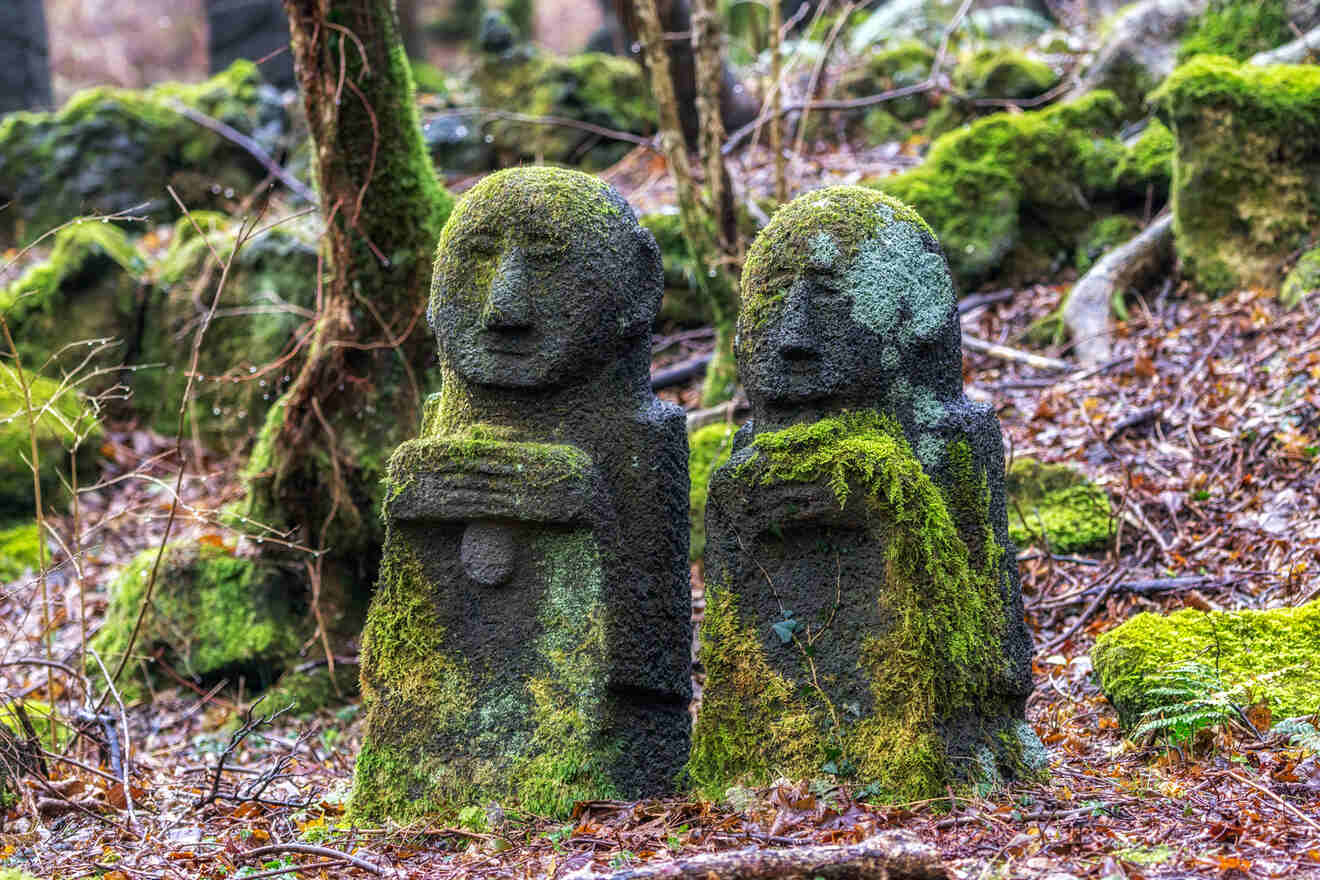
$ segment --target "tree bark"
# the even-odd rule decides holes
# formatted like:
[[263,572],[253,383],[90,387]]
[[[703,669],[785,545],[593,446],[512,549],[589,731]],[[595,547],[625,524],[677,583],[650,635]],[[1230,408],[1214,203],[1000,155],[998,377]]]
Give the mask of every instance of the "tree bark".
[[340,589],[362,596],[371,585],[382,533],[377,510],[386,458],[399,442],[416,435],[424,396],[438,384],[431,373],[436,351],[425,318],[434,247],[454,201],[437,179],[422,139],[408,66],[391,0],[285,0],[294,59],[313,144],[316,181],[326,225],[322,248],[327,272],[317,281],[319,309],[304,363],[267,420],[247,468],[247,515],[274,528],[291,531],[299,542],[322,551],[314,578],[324,595]]
[[659,114],[660,139],[675,184],[684,239],[695,262],[706,270],[694,280],[711,304],[716,334],[715,352],[708,369],[703,394],[703,405],[711,406],[731,397],[736,378],[732,348],[737,309],[737,282],[721,248],[715,218],[703,204],[693,178],[679,118],[679,101],[672,78],[657,0],[630,0]]
[[[674,92],[678,99],[679,118],[685,141],[690,149],[697,149],[700,132],[699,116],[696,109],[698,93],[698,77],[693,43],[689,36],[693,29],[692,8],[688,0],[658,0],[656,7],[661,32],[668,36],[665,43]],[[719,100],[724,127],[728,130],[737,129],[756,118],[759,108],[726,67],[721,63]],[[623,29],[628,44],[645,43],[634,0],[612,0],[615,13]],[[648,54],[643,48],[643,62],[649,65]]]

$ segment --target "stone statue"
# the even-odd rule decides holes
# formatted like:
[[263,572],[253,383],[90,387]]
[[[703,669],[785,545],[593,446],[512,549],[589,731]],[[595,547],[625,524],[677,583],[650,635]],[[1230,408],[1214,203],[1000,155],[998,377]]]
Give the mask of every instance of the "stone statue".
[[736,355],[753,416],[735,438],[733,456],[711,479],[706,514],[707,609],[701,632],[701,658],[707,677],[688,770],[699,787],[713,795],[733,784],[765,784],[781,773],[806,777],[832,774],[870,786],[873,794],[901,801],[938,795],[953,778],[994,780],[1032,772],[1042,756],[1039,743],[1023,719],[1030,687],[1030,647],[1004,505],[1004,462],[998,421],[990,407],[969,402],[962,390],[960,329],[952,280],[933,232],[912,209],[874,190],[839,186],[808,194],[781,208],[751,247],[744,267]]
[[575,800],[653,796],[670,790],[687,757],[690,734],[690,597],[687,566],[687,446],[683,411],[654,397],[649,384],[650,330],[663,289],[659,249],[618,193],[599,180],[575,171],[531,166],[492,174],[471,190],[452,213],[439,242],[428,318],[439,343],[443,391],[428,401],[420,438],[401,445],[390,462],[385,557],[364,633],[362,676],[367,718],[351,807],[356,816],[402,818],[496,800],[541,815],[565,815]]

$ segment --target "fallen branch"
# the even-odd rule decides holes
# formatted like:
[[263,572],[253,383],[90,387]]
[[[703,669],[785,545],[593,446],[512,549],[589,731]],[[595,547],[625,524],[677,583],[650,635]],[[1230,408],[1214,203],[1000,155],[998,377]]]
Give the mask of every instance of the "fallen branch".
[[995,358],[1024,364],[1039,369],[1062,371],[1069,371],[1073,369],[1072,365],[1064,361],[1023,351],[965,334],[962,338],[963,347]]
[[171,102],[172,109],[191,121],[218,134],[246,151],[273,176],[277,178],[296,195],[313,205],[318,204],[317,196],[312,190],[282,167],[254,140],[228,125],[180,102]]
[[631,143],[644,148],[656,154],[663,155],[654,138],[642,136],[629,132],[597,125],[587,122],[559,116],[540,116],[480,107],[450,109],[432,116],[428,120],[444,117],[469,116],[482,116],[497,121],[508,121],[530,125],[552,126],[576,129],[602,137]]
[[1130,241],[1103,256],[1072,288],[1062,309],[1062,319],[1074,342],[1074,353],[1082,366],[1095,366],[1111,359],[1110,323],[1111,303],[1115,293],[1120,292],[1165,256],[1172,239],[1172,214],[1167,214],[1153,222],[1141,233]]
[[1252,65],[1261,66],[1280,64],[1296,64],[1303,63],[1311,53],[1320,54],[1320,26],[1302,35],[1299,39],[1269,51],[1262,52],[1252,56],[1248,63]]
[[326,859],[335,859],[344,861],[356,867],[378,875],[384,873],[378,865],[344,852],[325,847],[304,844],[288,843],[277,843],[245,851],[239,855],[244,859],[257,859],[283,853],[293,853],[319,856]]
[[761,880],[799,876],[843,880],[941,880],[950,876],[933,849],[908,831],[885,831],[854,845],[832,846],[808,846],[792,849],[762,849],[754,847],[718,853],[709,853],[608,873],[599,873],[587,867],[568,875],[566,880],[691,880]]
[[704,354],[660,370],[651,375],[651,386],[654,391],[680,384],[695,376],[704,375],[708,365],[713,358],[713,354]]
[[687,416],[687,432],[690,434],[701,428],[711,424],[732,421],[735,414],[745,411],[750,407],[744,397],[739,396],[733,400],[705,409],[690,411]]

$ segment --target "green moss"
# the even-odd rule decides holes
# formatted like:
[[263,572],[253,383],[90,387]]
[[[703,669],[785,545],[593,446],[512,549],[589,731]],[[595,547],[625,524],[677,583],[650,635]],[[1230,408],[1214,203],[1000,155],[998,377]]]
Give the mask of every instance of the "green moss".
[[[641,135],[655,130],[655,113],[641,66],[632,60],[591,51],[563,57],[548,52],[535,51],[506,58],[485,57],[473,77],[483,107],[535,116],[556,116]],[[573,128],[494,120],[485,127],[504,166],[535,160],[579,164],[586,168],[608,168],[632,147],[623,141],[602,141]]]
[[1045,93],[1058,83],[1059,77],[1048,65],[1014,48],[982,49],[959,63],[953,74],[953,81],[956,88],[973,97],[985,98],[1030,99]]
[[25,740],[27,735],[18,714],[18,706],[22,709],[37,736],[38,742],[48,750],[51,746],[51,728],[53,723],[55,742],[60,749],[73,737],[74,731],[62,719],[60,713],[53,713],[49,702],[27,698],[9,700],[0,705],[0,725],[5,726],[14,736]]
[[[701,660],[707,671],[707,685],[695,732],[689,775],[701,790],[711,796],[734,784],[766,785],[775,773],[803,777],[817,775],[831,753],[854,765],[858,778],[887,800],[902,801],[937,795],[950,783],[960,758],[948,754],[939,723],[976,710],[1005,659],[1001,651],[1003,619],[999,587],[1001,550],[994,542],[985,514],[985,495],[969,486],[985,548],[974,566],[943,494],[930,480],[908,446],[896,422],[866,410],[762,435],[753,440],[754,455],[736,467],[733,477],[757,486],[780,482],[826,484],[844,507],[854,492],[862,492],[869,527],[886,548],[885,582],[875,595],[895,621],[890,629],[865,635],[857,665],[870,683],[875,711],[853,722],[842,721],[812,682],[810,657],[806,653],[792,681],[769,666],[758,635],[739,619],[729,584],[713,585],[701,641]],[[766,729],[776,748],[765,748]],[[971,457],[950,451],[955,461]]]
[[40,566],[38,525],[34,520],[0,529],[0,582],[7,582],[15,580],[30,571],[34,571]]
[[1225,57],[1200,56],[1176,70],[1150,98],[1177,137],[1173,190],[1175,244],[1186,271],[1203,290],[1214,294],[1242,286],[1277,287],[1277,268],[1287,254],[1304,246],[1320,221],[1320,154],[1313,147],[1320,139],[1320,67],[1302,65],[1242,66]]
[[1096,221],[1086,231],[1077,249],[1074,262],[1079,273],[1084,273],[1109,251],[1125,243],[1140,232],[1140,224],[1136,219],[1122,215],[1112,215]]
[[[526,229],[530,227],[579,230],[582,236],[611,240],[621,208],[611,197],[609,185],[596,177],[574,170],[544,166],[511,168],[487,176],[464,196],[454,209],[439,238],[433,290],[466,291],[471,295],[483,294],[495,272],[498,251],[490,247],[488,229]],[[566,252],[570,242],[563,235],[553,237]]]
[[1223,55],[1245,62],[1254,54],[1274,48],[1293,39],[1293,33],[1290,29],[1287,0],[1211,0],[1206,11],[1187,28],[1178,49],[1178,60],[1184,62],[1198,55]]
[[263,692],[262,710],[268,712],[292,706],[294,714],[300,716],[309,714],[321,709],[353,701],[359,696],[359,670],[356,664],[345,665],[337,663],[332,680],[328,666],[321,666],[305,672],[291,671],[284,674],[274,685]]
[[[848,71],[839,81],[837,96],[844,99],[864,97],[895,89],[918,84],[928,77],[935,58],[934,51],[918,41],[908,40],[893,48],[873,52],[866,59],[864,64]],[[918,94],[894,100],[886,104],[887,114],[901,122],[910,122],[925,115],[929,109],[928,96]]]
[[1043,464],[1031,458],[1021,458],[1014,461],[1007,475],[1009,534],[1013,541],[1023,547],[1043,539],[1052,551],[1064,553],[1099,548],[1113,538],[1114,522],[1107,493],[1066,465]]
[[727,462],[732,451],[733,436],[738,426],[727,423],[719,423],[706,426],[689,435],[689,468],[690,486],[689,495],[690,529],[689,558],[693,560],[700,559],[704,553],[706,537],[704,523],[707,492],[710,477],[714,470]]
[[1187,609],[1167,615],[1143,613],[1099,636],[1091,654],[1100,686],[1118,712],[1123,725],[1131,727],[1144,711],[1158,706],[1161,699],[1150,691],[1171,667],[1193,659],[1217,671],[1227,687],[1243,687],[1268,704],[1275,719],[1310,714],[1320,709],[1320,667],[1314,662],[1320,639],[1320,601],[1297,607],[1263,611],[1205,612]]
[[272,150],[285,127],[283,107],[260,92],[261,76],[253,63],[241,60],[213,78],[198,84],[164,83],[142,92],[100,86],[78,93],[55,113],[24,112],[8,114],[0,124],[0,190],[14,200],[0,216],[0,239],[26,243],[48,229],[91,210],[110,212],[129,209],[161,219],[175,215],[175,204],[162,193],[166,184],[173,185],[185,203],[198,209],[221,203],[226,188],[245,195],[267,173],[247,152],[220,135],[181,116],[174,107],[180,102],[253,137]]
[[1159,119],[1152,119],[1138,139],[1120,159],[1114,176],[1119,187],[1136,193],[1146,186],[1151,187],[1151,201],[1153,205],[1162,204],[1167,198],[1172,179],[1176,143],[1172,132]]
[[[258,687],[273,680],[281,664],[297,654],[305,633],[306,621],[294,612],[288,583],[272,564],[236,556],[222,546],[185,539],[167,546],[158,571],[151,606],[131,653],[136,657],[148,657],[158,648],[165,648],[167,661],[181,674],[212,678],[233,669],[244,670]],[[92,643],[111,668],[129,648],[129,642],[158,551],[153,547],[138,554],[112,583],[105,622]],[[130,660],[129,669],[135,673],[139,666]]]
[[891,197],[859,187],[829,187],[801,196],[777,211],[748,252],[742,275],[742,301],[738,319],[739,328],[761,327],[769,318],[773,309],[786,295],[791,284],[817,260],[823,258],[822,243],[829,242],[829,263],[835,267],[851,267],[868,242],[892,224],[914,227],[918,233],[933,236],[931,229],[915,210]]
[[1320,248],[1314,248],[1304,253],[1286,277],[1280,291],[1280,301],[1287,308],[1294,308],[1307,298],[1320,291]]
[[997,113],[936,139],[924,164],[905,173],[869,184],[913,206],[936,230],[956,280],[964,290],[992,276],[1017,279],[1043,276],[1076,248],[1077,238],[1107,204],[1112,209],[1127,203],[1144,204],[1149,180],[1139,177],[1129,162],[1127,178],[1116,177],[1128,150],[1111,135],[1117,128],[1121,107],[1112,93],[1096,92],[1064,105],[1016,114]]
[[390,540],[363,636],[363,696],[367,717],[363,748],[358,757],[350,812],[357,821],[405,820],[428,815],[455,815],[463,807],[497,800],[538,815],[567,816],[576,801],[616,797],[607,772],[619,749],[602,739],[602,709],[605,701],[604,614],[600,606],[601,570],[596,542],[584,533],[556,534],[544,531],[528,542],[546,589],[536,614],[542,630],[534,643],[538,671],[527,680],[512,680],[501,670],[474,666],[455,654],[432,599],[436,587],[428,581],[416,556],[402,539]]
[[[61,499],[62,475],[67,478],[70,466],[70,448],[80,439],[78,466],[81,474],[88,476],[94,462],[102,434],[100,425],[77,391],[62,383],[26,371],[24,375],[34,414],[43,502],[55,503]],[[31,464],[31,431],[28,411],[18,374],[11,365],[0,364],[0,518],[35,514],[35,500]]]

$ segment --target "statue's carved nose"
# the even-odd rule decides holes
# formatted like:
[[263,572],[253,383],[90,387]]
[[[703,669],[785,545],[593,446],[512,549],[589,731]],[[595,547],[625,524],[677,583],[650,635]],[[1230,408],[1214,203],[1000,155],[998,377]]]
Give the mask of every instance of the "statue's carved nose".
[[487,329],[501,331],[515,331],[529,329],[532,325],[532,316],[529,299],[529,270],[522,249],[512,245],[501,257],[492,280],[488,301],[482,315],[483,326]]
[[778,328],[777,350],[781,356],[790,361],[806,361],[820,357],[818,345],[811,327],[810,306],[810,283],[805,279],[799,279],[792,287],[787,295]]

